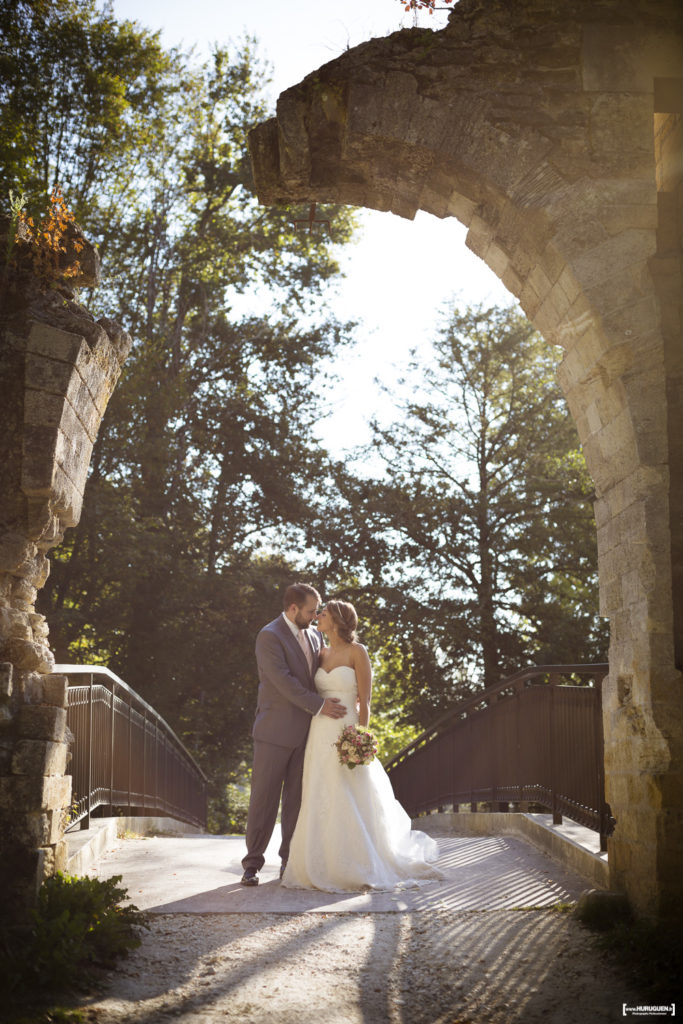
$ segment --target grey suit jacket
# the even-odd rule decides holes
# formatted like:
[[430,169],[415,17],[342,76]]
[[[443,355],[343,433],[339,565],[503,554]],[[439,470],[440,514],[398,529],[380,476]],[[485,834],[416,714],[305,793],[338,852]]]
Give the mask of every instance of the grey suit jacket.
[[256,655],[259,679],[257,711],[252,735],[257,740],[292,748],[299,746],[306,738],[312,716],[319,712],[325,699],[316,692],[313,677],[318,666],[322,637],[316,629],[306,630],[313,652],[313,674],[309,669],[307,660],[297,640],[281,616],[260,630],[256,642]]

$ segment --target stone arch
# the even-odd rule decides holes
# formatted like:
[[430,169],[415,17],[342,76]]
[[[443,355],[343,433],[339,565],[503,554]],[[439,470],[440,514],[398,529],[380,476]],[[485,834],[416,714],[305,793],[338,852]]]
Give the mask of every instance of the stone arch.
[[607,796],[618,824],[610,846],[611,879],[643,914],[680,913],[683,891],[678,868],[683,852],[681,678],[683,659],[683,601],[680,580],[683,539],[681,310],[683,15],[676,2],[527,0],[510,6],[505,0],[460,0],[443,31],[405,30],[350,50],[280,96],[276,118],[257,127],[249,137],[257,189],[262,203],[316,200],[371,207],[411,218],[419,208],[441,217],[455,216],[468,227],[467,245],[497,274],[547,340],[565,350],[559,374],[596,487],[601,612],[611,620],[610,674],[604,700]]

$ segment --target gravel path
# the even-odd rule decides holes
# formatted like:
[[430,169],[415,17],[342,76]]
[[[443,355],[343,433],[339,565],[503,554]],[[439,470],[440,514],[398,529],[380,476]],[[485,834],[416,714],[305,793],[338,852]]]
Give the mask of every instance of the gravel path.
[[108,981],[106,992],[94,1002],[88,1000],[88,1019],[99,1024],[158,1024],[167,1021],[255,1024],[469,1024],[592,1024],[622,1020],[622,1003],[638,1001],[624,976],[597,952],[591,936],[565,912],[547,910],[381,914],[307,914],[156,915],[142,945]]
[[445,880],[426,890],[331,900],[329,895],[283,889],[277,880],[277,863],[268,868],[257,891],[239,887],[240,837],[127,840],[104,857],[97,871],[102,877],[121,873],[135,903],[152,911],[141,947],[105,979],[103,990],[81,1004],[90,1024],[160,1024],[167,1021],[257,1024],[578,1024],[623,1021],[622,1003],[641,1003],[624,974],[597,950],[592,935],[559,906],[571,904],[588,884],[522,841],[503,837],[439,837]]

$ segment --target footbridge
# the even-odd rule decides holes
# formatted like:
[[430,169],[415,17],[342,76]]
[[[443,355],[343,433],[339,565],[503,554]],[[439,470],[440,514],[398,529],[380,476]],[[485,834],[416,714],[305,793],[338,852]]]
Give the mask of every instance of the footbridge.
[[[172,733],[119,678],[94,667],[59,669],[69,676],[69,722],[74,735],[73,782],[77,808],[89,808],[71,831],[72,863],[103,878],[120,875],[132,901],[149,916],[141,947],[83,1004],[105,1024],[137,1024],[158,1019],[239,1021],[255,1024],[276,1020],[292,1024],[323,1018],[337,1024],[476,1024],[534,1024],[616,1019],[624,1005],[640,1001],[630,979],[596,955],[587,933],[567,910],[587,890],[608,886],[607,854],[601,851],[600,829],[607,829],[610,816],[602,795],[600,688],[607,666],[554,666],[525,670],[459,703],[387,764],[397,794],[416,818],[414,825],[438,839],[440,879],[391,892],[333,893],[283,888],[279,881],[278,834],[273,836],[257,888],[240,886],[245,843],[243,835],[206,835],[201,818],[205,779],[188,754],[185,771],[197,790],[187,803],[178,794],[189,781],[164,792],[162,763],[176,765],[181,754]],[[84,858],[89,841],[99,850],[95,860]],[[152,753],[158,734],[165,752]],[[110,818],[112,808],[126,817]]]
[[[525,669],[460,701],[385,765],[397,797],[421,829],[464,834],[518,835],[570,866],[592,883],[607,887],[606,839],[615,826],[604,793],[601,685],[609,667],[605,664],[586,665],[543,665]],[[166,721],[123,680],[103,666],[60,665],[56,670],[68,677],[68,724],[73,736],[71,813],[68,830],[71,852],[78,851],[70,870],[90,863],[82,850],[86,836],[96,839],[96,851],[104,849],[123,831],[141,834],[166,819],[164,830],[206,832],[207,779],[198,764]]]

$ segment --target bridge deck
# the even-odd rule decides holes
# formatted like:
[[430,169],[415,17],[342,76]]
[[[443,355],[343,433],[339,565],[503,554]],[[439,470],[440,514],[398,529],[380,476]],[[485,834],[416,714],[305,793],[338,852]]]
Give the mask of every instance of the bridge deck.
[[622,1018],[622,1003],[638,1001],[629,978],[597,954],[590,935],[571,915],[552,909],[558,902],[573,901],[588,883],[517,835],[438,835],[445,880],[411,891],[343,896],[283,889],[277,878],[277,838],[271,846],[259,888],[246,890],[239,885],[243,837],[192,836],[124,839],[101,858],[96,870],[102,878],[120,873],[134,903],[150,912],[150,930],[144,933],[141,947],[119,966],[98,995],[83,998],[83,1005],[99,1024],[157,1024],[172,1019],[183,1024],[478,1024],[575,1024],[580,1020],[608,1024]]
[[550,907],[557,903],[573,901],[589,886],[585,878],[558,864],[520,838],[508,835],[490,836],[438,836],[441,855],[438,865],[446,878],[417,888],[390,893],[336,894],[283,888],[278,881],[277,835],[270,844],[259,888],[245,890],[239,883],[242,870],[240,861],[245,852],[243,836],[188,835],[179,837],[131,838],[118,841],[117,847],[103,856],[96,869],[101,878],[120,873],[136,906],[155,913],[316,913],[399,912],[445,909],[460,911]]

